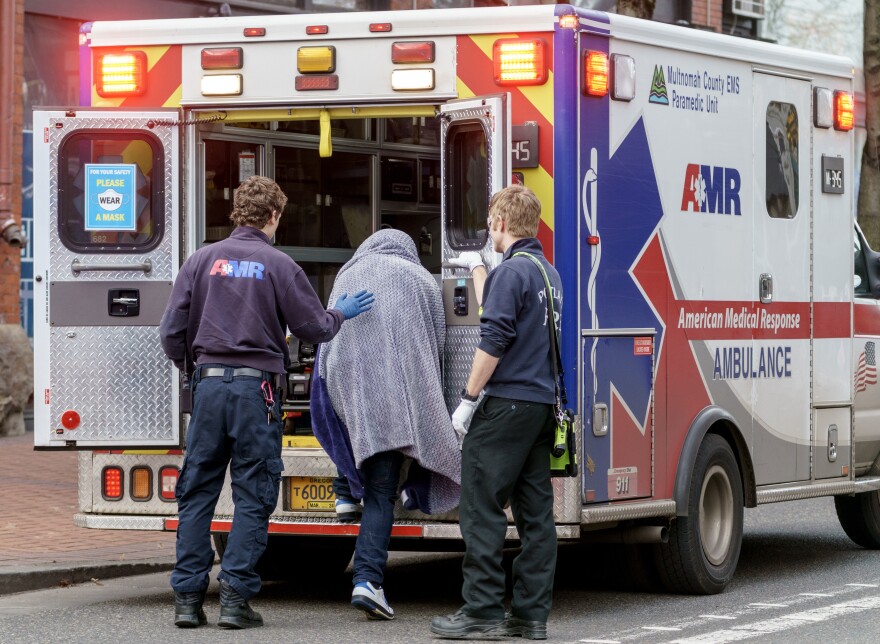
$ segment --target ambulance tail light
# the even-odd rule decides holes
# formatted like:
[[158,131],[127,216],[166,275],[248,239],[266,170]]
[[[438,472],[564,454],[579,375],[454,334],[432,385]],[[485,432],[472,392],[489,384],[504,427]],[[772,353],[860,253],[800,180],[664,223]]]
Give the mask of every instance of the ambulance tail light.
[[253,27],[254,28],[243,28],[243,37],[262,37],[266,35],[266,29]]
[[493,47],[493,61],[495,82],[499,85],[540,85],[545,83],[548,77],[546,55],[546,46],[544,41],[540,39],[501,39],[494,42]]
[[586,51],[584,57],[584,93],[590,96],[603,97],[607,95],[609,90],[609,70],[608,57],[605,53],[596,51]]
[[201,82],[201,92],[203,96],[221,96],[238,95],[242,94],[242,74],[227,74],[225,75],[211,75],[203,76]]
[[435,45],[433,41],[423,41],[419,42],[396,42],[392,44],[392,52],[391,50],[392,63],[398,64],[407,63],[433,63],[435,59]]
[[132,51],[116,54],[104,54],[96,57],[96,90],[98,95],[105,98],[114,97],[142,96],[146,91],[147,58],[145,53],[141,51]]
[[152,496],[152,469],[146,466],[138,466],[132,468],[130,472],[130,495],[133,500],[138,501],[148,501]]
[[102,496],[105,500],[112,501],[117,501],[122,499],[124,486],[123,479],[123,471],[121,467],[115,466],[107,466],[102,470],[101,479],[101,488]]
[[329,29],[328,25],[312,25],[306,27],[306,35],[323,35],[328,33]]
[[842,131],[848,131],[853,129],[854,125],[854,101],[852,93],[841,91],[834,91],[834,129]]
[[179,475],[179,471],[177,467],[173,466],[164,466],[159,469],[158,477],[159,489],[159,497],[164,501],[172,502],[176,500],[175,493]]
[[243,50],[239,47],[234,47],[230,48],[209,48],[201,50],[201,65],[203,70],[232,69],[241,69],[243,65]]
[[369,31],[372,33],[386,33],[392,31],[392,23],[371,23],[369,26]]

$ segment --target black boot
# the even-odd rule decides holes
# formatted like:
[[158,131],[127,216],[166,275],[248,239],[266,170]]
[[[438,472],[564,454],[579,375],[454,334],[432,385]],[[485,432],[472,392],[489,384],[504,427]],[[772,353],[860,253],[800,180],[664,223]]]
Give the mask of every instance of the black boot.
[[203,607],[206,591],[199,592],[185,592],[181,593],[175,592],[175,625],[182,628],[195,628],[207,623],[206,616]]
[[225,581],[220,581],[220,618],[217,625],[227,628],[236,629],[258,627],[263,626],[263,620],[260,614],[253,610],[245,599]]

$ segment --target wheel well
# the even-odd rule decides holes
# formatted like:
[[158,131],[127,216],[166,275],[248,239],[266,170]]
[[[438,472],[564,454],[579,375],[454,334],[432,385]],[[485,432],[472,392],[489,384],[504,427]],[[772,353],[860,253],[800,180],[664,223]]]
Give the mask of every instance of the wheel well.
[[712,433],[718,435],[728,442],[735,456],[741,477],[745,507],[755,507],[757,503],[754,469],[747,443],[733,417],[721,408],[715,407],[707,407],[697,414],[688,431],[681,450],[676,473],[673,495],[676,505],[677,516],[685,516],[687,512],[691,477],[697,454],[706,434]]

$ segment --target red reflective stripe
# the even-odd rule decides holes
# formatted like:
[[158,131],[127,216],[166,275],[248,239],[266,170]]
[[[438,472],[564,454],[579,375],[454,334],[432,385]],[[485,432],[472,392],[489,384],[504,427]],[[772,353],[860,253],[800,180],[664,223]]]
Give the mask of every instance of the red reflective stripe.
[[814,339],[840,338],[849,337],[851,325],[851,303],[815,302],[814,307]]
[[[326,524],[304,523],[270,522],[268,531],[272,534],[356,536],[359,532],[359,524]],[[397,537],[423,537],[423,526],[414,525],[394,525],[390,536]],[[232,525],[232,521],[211,521],[211,532],[230,532]],[[168,517],[165,521],[165,530],[172,531],[177,529],[180,520]]]
[[880,336],[880,307],[875,300],[866,300],[864,301],[856,300],[853,308],[854,312],[854,334],[865,336]]

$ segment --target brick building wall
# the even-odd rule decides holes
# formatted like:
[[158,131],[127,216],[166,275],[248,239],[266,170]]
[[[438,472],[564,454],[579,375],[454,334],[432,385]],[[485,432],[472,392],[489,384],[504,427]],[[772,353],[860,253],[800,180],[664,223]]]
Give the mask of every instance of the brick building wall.
[[[8,43],[0,43],[0,60],[0,64],[11,65],[14,72],[14,88],[12,97],[0,97],[0,100],[11,100],[12,123],[11,128],[12,150],[11,163],[12,167],[11,210],[20,225],[22,201],[21,189],[22,129],[23,120],[22,83],[24,28],[24,0],[13,0],[15,7],[15,39],[13,60],[4,60],[10,51]],[[20,320],[20,249],[14,248],[0,240],[0,323],[18,324]],[[0,124],[8,128],[9,124]]]
[[691,18],[690,22],[694,25],[711,29],[713,31],[720,32],[722,28],[722,24],[724,5],[724,0],[693,0],[691,4]]

